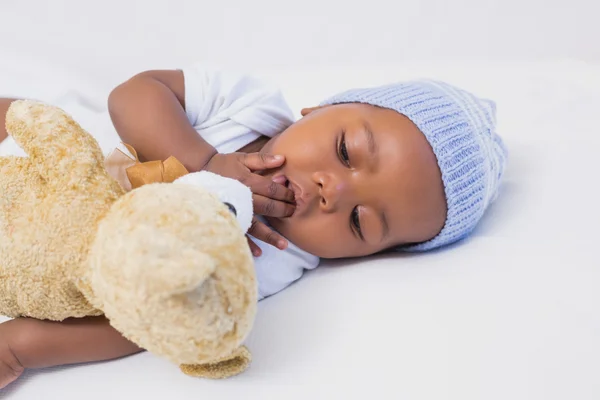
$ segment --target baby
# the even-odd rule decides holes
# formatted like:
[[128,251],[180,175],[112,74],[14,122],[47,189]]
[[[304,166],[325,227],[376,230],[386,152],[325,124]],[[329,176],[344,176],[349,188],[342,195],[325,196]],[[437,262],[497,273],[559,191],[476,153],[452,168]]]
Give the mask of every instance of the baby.
[[[148,71],[137,75],[112,91],[107,113],[92,116],[58,103],[90,132],[97,133],[104,125],[117,139],[134,146],[141,160],[163,160],[173,154],[191,171],[207,170],[242,181],[253,191],[255,217],[249,244],[254,254],[261,299],[280,291],[302,276],[303,271],[317,267],[320,258],[360,257],[391,249],[407,251],[426,251],[458,241],[470,233],[496,196],[506,161],[506,150],[495,130],[495,111],[493,103],[442,82],[416,81],[347,91],[330,98],[315,107],[302,109],[302,118],[295,122],[291,111],[278,90],[250,76],[212,70],[197,65],[181,70]],[[24,369],[112,359],[142,351],[115,331],[103,317],[68,320],[60,323],[20,318],[0,324],[0,388],[17,379]],[[0,155],[21,153],[0,123]],[[0,115],[4,116],[11,99],[0,100]]]

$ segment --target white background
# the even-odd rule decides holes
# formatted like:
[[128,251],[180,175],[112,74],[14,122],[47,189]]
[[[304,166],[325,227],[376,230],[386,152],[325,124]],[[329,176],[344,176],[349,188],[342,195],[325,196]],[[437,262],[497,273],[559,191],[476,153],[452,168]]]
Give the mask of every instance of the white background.
[[442,78],[498,101],[498,127],[512,153],[500,197],[469,240],[448,249],[419,256],[382,256],[369,259],[327,263],[284,292],[261,303],[259,315],[248,344],[255,357],[251,369],[238,378],[220,383],[189,379],[149,353],[114,362],[31,372],[0,396],[16,400],[47,399],[155,399],[178,398],[245,399],[345,399],[352,398],[440,400],[519,399],[527,400],[600,399],[600,260],[597,250],[599,217],[597,164],[600,141],[597,117],[600,106],[600,42],[600,3],[595,1],[431,0],[338,2],[326,1],[95,1],[0,1],[0,93],[52,97],[67,88],[89,94],[102,106],[110,87],[142,69],[179,66],[197,60],[258,72],[280,82],[295,111],[347,86],[373,84],[418,75]]
[[[322,0],[287,1],[283,0],[223,1],[161,0],[106,0],[102,1],[60,0],[47,1],[39,0],[4,1],[0,2],[0,41],[3,55],[26,46],[33,60],[49,56],[57,67],[81,65],[87,73],[103,76],[108,72],[141,69],[149,65],[178,64],[198,59],[246,68],[253,67],[335,65],[349,66],[429,60],[501,60],[512,59],[527,60],[575,58],[590,61],[600,61],[600,3],[593,0],[416,0],[403,1],[383,0],[340,1]],[[18,49],[10,44],[16,36]]]

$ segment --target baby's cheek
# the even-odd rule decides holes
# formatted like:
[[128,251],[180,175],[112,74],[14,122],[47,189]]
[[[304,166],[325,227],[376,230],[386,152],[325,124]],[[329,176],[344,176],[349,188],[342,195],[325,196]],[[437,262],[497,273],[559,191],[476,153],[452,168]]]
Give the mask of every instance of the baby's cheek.
[[287,221],[285,232],[281,233],[298,247],[314,255],[327,258],[338,257],[343,257],[347,255],[351,249],[349,248],[350,244],[341,230],[340,224],[333,221],[323,216],[312,216],[307,218],[295,220],[292,218]]
[[270,150],[271,154],[280,154],[286,156],[286,162],[300,165],[304,165],[306,161],[314,158],[316,152],[318,151],[313,144],[306,140],[307,138],[297,139],[298,135],[280,135],[274,138],[267,144],[271,145]]

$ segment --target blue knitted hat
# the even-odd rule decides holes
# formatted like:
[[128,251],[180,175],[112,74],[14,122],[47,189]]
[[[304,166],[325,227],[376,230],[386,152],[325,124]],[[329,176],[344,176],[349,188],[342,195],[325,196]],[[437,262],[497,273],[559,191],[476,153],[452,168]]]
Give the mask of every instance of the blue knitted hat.
[[495,132],[495,104],[488,100],[480,99],[472,94],[442,82],[425,80],[399,83],[376,87],[350,90],[334,96],[324,101],[322,105],[345,103],[364,103],[394,110],[406,116],[419,128],[430,144],[437,158],[444,185],[448,211],[445,224],[439,235],[428,241],[399,249],[407,251],[425,251],[446,245],[464,238],[473,230],[489,205],[497,196],[499,184],[505,168],[507,152],[502,140]]

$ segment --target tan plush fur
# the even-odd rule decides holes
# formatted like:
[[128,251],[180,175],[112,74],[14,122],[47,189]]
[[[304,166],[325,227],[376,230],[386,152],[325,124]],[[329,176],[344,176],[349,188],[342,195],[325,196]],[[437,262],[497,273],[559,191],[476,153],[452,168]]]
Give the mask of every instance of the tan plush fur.
[[12,104],[6,116],[6,129],[28,154],[28,158],[8,157],[0,160],[0,312],[12,317],[27,316],[40,319],[61,320],[66,318],[102,314],[87,302],[79,289],[87,290],[89,284],[84,266],[100,220],[117,198],[125,194],[119,185],[107,175],[103,167],[103,156],[94,139],[60,110],[35,103],[20,101]]
[[215,196],[199,187],[159,183],[146,185],[127,193],[105,172],[101,150],[95,140],[60,109],[32,101],[17,101],[11,105],[6,118],[7,130],[28,154],[28,158],[8,157],[0,159],[0,313],[13,317],[22,316],[53,320],[105,314],[115,328],[138,345],[179,365],[183,371],[191,375],[219,378],[233,375],[245,370],[251,355],[240,346],[250,331],[256,312],[257,291],[252,259],[245,238],[232,214]]

